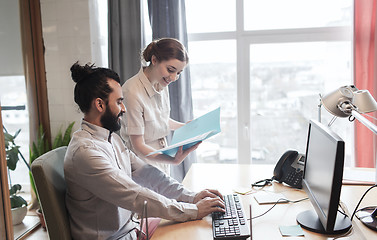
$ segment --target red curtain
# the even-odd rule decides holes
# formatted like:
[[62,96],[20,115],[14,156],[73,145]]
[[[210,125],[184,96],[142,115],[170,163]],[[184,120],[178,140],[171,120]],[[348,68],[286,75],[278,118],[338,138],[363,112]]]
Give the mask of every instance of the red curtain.
[[[377,0],[354,0],[354,80],[355,86],[359,89],[367,89],[376,100],[377,93],[377,33],[376,29],[377,25],[376,20],[377,22],[376,16]],[[374,134],[367,128],[356,120],[355,121],[355,151],[356,167],[366,167],[371,168],[375,167],[377,146],[377,136]],[[366,117],[376,125],[376,120]],[[375,111],[371,116],[376,117],[377,115]]]

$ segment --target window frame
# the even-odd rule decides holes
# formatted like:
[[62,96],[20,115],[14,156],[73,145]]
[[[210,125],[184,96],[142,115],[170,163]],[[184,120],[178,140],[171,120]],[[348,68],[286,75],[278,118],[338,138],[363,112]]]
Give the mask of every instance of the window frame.
[[[13,228],[11,215],[11,211],[10,196],[8,183],[7,166],[6,159],[5,144],[3,131],[1,129],[0,133],[0,166],[1,164],[0,171],[1,186],[0,188],[1,192],[0,203],[0,211],[1,215],[0,224],[1,228],[0,229],[0,235],[2,239],[13,239],[14,237],[13,232]],[[1,106],[0,102],[0,127],[3,128],[2,121]]]

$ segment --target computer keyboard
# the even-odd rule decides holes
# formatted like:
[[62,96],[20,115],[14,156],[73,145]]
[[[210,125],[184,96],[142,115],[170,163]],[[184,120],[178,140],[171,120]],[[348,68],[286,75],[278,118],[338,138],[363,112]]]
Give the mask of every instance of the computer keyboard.
[[241,203],[237,194],[224,195],[224,200],[226,208],[226,213],[216,212],[212,213],[212,225],[213,235],[214,239],[229,240],[243,240],[250,237],[250,230],[248,222]]

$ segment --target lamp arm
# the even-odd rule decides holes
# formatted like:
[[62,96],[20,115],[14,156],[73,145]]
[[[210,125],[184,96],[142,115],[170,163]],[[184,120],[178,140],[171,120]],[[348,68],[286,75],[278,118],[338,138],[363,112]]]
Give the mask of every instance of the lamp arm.
[[[370,129],[373,133],[377,135],[377,129],[376,125],[375,125],[359,113],[356,110],[352,109],[352,113],[351,114],[360,122],[365,126]],[[377,167],[376,169],[376,175],[375,173],[376,182],[377,184]],[[377,165],[377,158],[376,160],[376,167]]]
[[322,101],[321,97],[322,97],[320,93],[319,95],[320,97],[318,107],[318,121],[321,122],[322,114],[321,113]]
[[365,126],[370,129],[373,133],[377,135],[377,126],[375,125],[359,113],[355,110],[353,109],[351,114],[360,122]]

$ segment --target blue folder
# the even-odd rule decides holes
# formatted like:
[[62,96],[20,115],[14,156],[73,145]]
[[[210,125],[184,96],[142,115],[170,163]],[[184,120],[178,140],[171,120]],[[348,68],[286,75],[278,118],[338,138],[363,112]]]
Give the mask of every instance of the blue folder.
[[157,153],[162,153],[174,157],[180,146],[183,146],[183,149],[186,149],[194,145],[199,142],[204,140],[221,132],[220,123],[220,107],[202,116],[191,121],[178,129],[174,132],[170,146],[167,147],[148,154],[148,156]]

